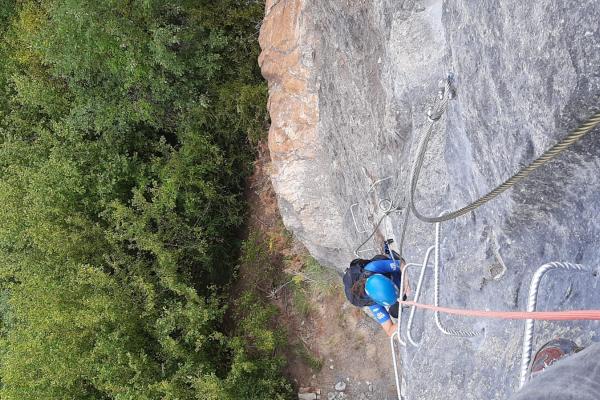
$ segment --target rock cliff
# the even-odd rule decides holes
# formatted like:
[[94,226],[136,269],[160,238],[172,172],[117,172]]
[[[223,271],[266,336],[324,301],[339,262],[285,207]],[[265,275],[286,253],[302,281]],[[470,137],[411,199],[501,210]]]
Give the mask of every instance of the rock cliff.
[[[408,176],[425,119],[426,108],[438,89],[439,80],[451,72],[455,77],[457,95],[440,121],[419,182],[418,207],[428,215],[462,206],[495,186],[545,150],[600,107],[600,2],[591,0],[577,2],[539,1],[343,0],[268,0],[260,40],[263,52],[259,61],[270,90],[269,109],[272,121],[268,140],[273,162],[272,178],[284,222],[320,262],[343,271],[358,245],[366,239],[390,202],[406,205]],[[442,305],[499,310],[524,310],[530,278],[537,267],[549,261],[561,260],[596,266],[600,260],[600,157],[600,133],[595,131],[522,184],[473,213],[442,225]],[[423,338],[423,345],[403,351],[407,398],[506,399],[517,387],[523,322],[477,321],[443,317],[451,327],[474,327],[483,332],[472,340],[443,335],[436,328],[429,313],[418,311],[413,335]],[[600,304],[596,277],[556,272],[541,284],[540,309],[598,308]],[[586,345],[600,339],[596,322],[583,323],[537,324],[534,348],[559,334]],[[405,258],[418,263],[433,240],[433,226],[411,219],[407,234]],[[372,255],[383,237],[399,236],[403,214],[395,213],[386,218],[375,235],[359,253],[365,257]],[[432,303],[431,273],[427,275],[422,301]]]

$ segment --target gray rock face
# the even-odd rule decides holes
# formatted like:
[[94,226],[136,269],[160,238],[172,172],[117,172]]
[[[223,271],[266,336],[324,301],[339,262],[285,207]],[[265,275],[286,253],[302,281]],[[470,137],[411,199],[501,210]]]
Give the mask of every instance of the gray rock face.
[[[310,84],[318,98],[318,116],[310,165],[310,179],[292,182],[294,163],[277,172],[275,188],[296,184],[293,198],[280,190],[280,207],[286,224],[299,236],[318,260],[342,271],[354,256],[353,251],[368,235],[391,199],[395,204],[406,204],[409,173],[429,101],[437,91],[439,79],[453,71],[459,96],[451,101],[431,143],[419,183],[417,207],[428,216],[459,207],[484,194],[556,142],[600,107],[600,3],[596,1],[477,1],[307,0],[302,7],[302,30],[311,33],[312,43],[301,43],[310,62]],[[530,278],[537,267],[549,261],[565,261],[597,266],[600,260],[600,132],[595,131],[526,181],[478,210],[442,226],[442,305],[476,309],[525,310]],[[413,331],[415,338],[424,340],[419,348],[409,347],[403,353],[405,392],[408,399],[505,399],[517,389],[523,330],[523,321],[474,320],[441,316],[449,327],[482,329],[482,335],[469,339],[447,336],[438,331],[429,312],[417,311]],[[542,310],[600,308],[598,277],[553,271],[543,280],[537,307]],[[534,349],[555,336],[565,336],[584,346],[599,339],[597,322],[536,323]],[[433,244],[433,226],[411,218],[404,253],[409,262],[420,262],[427,248]],[[385,219],[375,237],[364,246],[363,258],[374,255],[384,237],[399,237],[402,217],[398,212]],[[427,274],[421,302],[433,303],[432,273]]]

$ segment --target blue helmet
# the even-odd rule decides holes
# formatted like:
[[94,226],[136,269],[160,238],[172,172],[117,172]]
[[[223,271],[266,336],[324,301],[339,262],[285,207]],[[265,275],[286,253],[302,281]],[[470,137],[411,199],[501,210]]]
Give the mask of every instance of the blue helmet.
[[380,305],[385,306],[390,306],[397,302],[399,295],[399,291],[396,285],[389,279],[383,275],[379,274],[374,274],[367,279],[365,285],[365,290],[371,299]]

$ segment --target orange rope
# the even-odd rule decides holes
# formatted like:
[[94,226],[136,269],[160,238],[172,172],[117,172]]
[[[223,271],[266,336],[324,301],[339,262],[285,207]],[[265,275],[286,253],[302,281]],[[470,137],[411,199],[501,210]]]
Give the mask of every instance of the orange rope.
[[533,312],[511,311],[494,311],[476,310],[460,309],[444,307],[438,307],[427,304],[416,303],[412,301],[401,301],[400,304],[449,314],[470,317],[492,318],[499,319],[526,320],[524,319],[555,321],[578,320],[600,320],[600,310],[584,310],[562,311],[539,311]]

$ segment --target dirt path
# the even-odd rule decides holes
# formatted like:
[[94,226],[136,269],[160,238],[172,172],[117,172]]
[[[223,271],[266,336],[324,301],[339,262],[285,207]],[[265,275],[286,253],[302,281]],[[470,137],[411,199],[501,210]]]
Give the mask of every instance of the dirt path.
[[263,270],[253,270],[249,267],[242,271],[242,279],[251,280],[258,276],[275,275],[269,279],[263,279],[261,290],[281,311],[277,322],[288,334],[289,347],[286,353],[288,364],[286,372],[298,387],[321,393],[320,399],[372,399],[383,400],[396,398],[389,340],[378,324],[360,310],[349,304],[344,297],[340,278],[337,273],[319,266],[310,256],[301,244],[286,231],[279,215],[276,198],[269,179],[270,160],[266,146],[262,145],[259,150],[259,155],[247,194],[250,205],[249,237],[259,238],[268,255],[268,260],[272,265],[265,267],[264,262],[254,267]]

